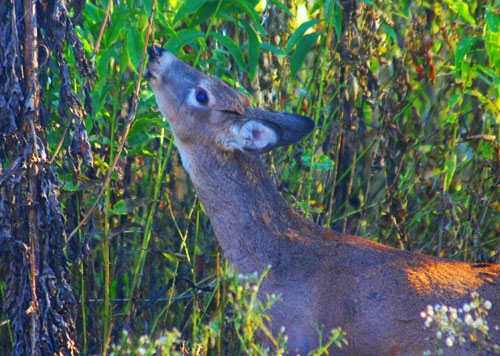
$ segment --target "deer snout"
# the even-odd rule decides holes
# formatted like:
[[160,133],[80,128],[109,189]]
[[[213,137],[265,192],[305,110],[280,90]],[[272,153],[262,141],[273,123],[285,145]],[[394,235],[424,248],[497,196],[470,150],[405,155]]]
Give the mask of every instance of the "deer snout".
[[157,46],[149,46],[147,52],[148,50],[149,59],[155,59],[161,56],[164,51],[165,50],[161,47]]

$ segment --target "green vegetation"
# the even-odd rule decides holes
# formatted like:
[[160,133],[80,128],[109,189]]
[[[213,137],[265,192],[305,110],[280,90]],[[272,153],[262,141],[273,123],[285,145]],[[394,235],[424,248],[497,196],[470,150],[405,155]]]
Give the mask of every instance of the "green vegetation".
[[[61,211],[65,215],[68,243],[65,249],[72,274],[70,280],[78,305],[76,342],[82,354],[183,354],[267,354],[253,336],[265,332],[263,311],[280,298],[274,295],[263,305],[256,300],[254,291],[263,276],[242,278],[226,268],[204,210],[179,162],[167,122],[160,116],[151,90],[142,78],[146,45],[159,44],[202,71],[216,75],[252,97],[256,106],[272,110],[296,112],[314,118],[316,131],[297,146],[279,149],[264,157],[270,173],[283,195],[299,211],[323,226],[416,252],[474,262],[494,261],[500,250],[500,2],[473,1],[413,2],[409,1],[263,0],[135,0],[103,1],[89,0],[75,22],[75,30],[92,67],[88,75],[82,72],[68,38],[63,43],[73,92],[86,106],[84,122],[94,161],[78,158],[66,145],[77,131],[58,110],[60,76],[52,70],[44,91],[50,115],[46,134],[48,149],[60,186]],[[12,332],[4,314],[0,319],[0,339],[5,351],[11,351]],[[329,342],[342,346],[343,331],[335,330]],[[7,284],[0,279],[0,300],[5,299]],[[284,350],[287,341],[275,335],[278,349]],[[47,61],[55,68],[56,60],[50,56]]]

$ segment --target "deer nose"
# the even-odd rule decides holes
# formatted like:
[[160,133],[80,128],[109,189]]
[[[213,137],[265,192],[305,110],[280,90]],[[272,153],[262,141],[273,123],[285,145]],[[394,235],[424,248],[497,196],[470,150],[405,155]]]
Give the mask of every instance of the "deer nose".
[[148,49],[148,54],[150,59],[153,59],[161,56],[164,51],[165,50],[161,47],[157,46],[149,46]]

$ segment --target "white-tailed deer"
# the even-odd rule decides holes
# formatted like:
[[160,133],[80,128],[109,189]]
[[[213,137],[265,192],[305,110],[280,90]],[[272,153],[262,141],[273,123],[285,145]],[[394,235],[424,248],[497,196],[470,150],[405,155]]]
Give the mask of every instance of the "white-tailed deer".
[[[155,94],[159,108],[171,126],[179,153],[213,226],[217,238],[226,258],[241,273],[261,272],[271,266],[268,276],[261,286],[261,294],[281,294],[281,300],[270,309],[270,328],[276,334],[284,325],[290,353],[306,355],[308,351],[317,347],[319,338],[317,327],[323,327],[325,341],[331,328],[341,327],[346,333],[349,345],[341,349],[332,347],[330,354],[349,355],[421,355],[424,350],[432,350],[436,334],[425,329],[420,313],[430,305],[443,304],[459,308],[470,299],[472,290],[493,303],[488,318],[493,341],[500,343],[499,332],[492,327],[500,324],[500,265],[470,264],[435,258],[384,246],[359,237],[335,233],[300,216],[282,197],[268,175],[258,154],[269,151],[274,147],[295,143],[313,129],[313,123],[309,118],[292,114],[265,111],[251,107],[249,98],[226,85],[220,79],[202,74],[163,49],[151,46],[149,63],[145,75]],[[483,355],[469,344],[445,349],[445,355]]]

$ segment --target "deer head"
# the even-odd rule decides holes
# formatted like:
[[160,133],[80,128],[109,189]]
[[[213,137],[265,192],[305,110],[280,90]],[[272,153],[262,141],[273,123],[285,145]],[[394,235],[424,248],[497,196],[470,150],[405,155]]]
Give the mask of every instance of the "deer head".
[[200,145],[200,141],[220,151],[229,151],[238,150],[251,154],[256,154],[266,152],[277,146],[289,145],[301,139],[313,129],[314,124],[312,120],[303,116],[285,113],[269,112],[250,107],[251,103],[250,99],[238,90],[233,89],[216,77],[207,76],[193,69],[170,53],[158,47],[149,47],[150,61],[146,72],[146,76],[156,96],[159,108],[171,125],[177,144],[186,147],[193,144]]

